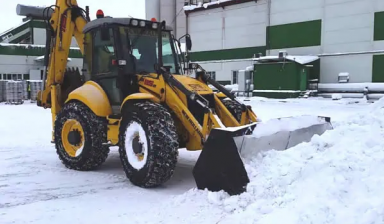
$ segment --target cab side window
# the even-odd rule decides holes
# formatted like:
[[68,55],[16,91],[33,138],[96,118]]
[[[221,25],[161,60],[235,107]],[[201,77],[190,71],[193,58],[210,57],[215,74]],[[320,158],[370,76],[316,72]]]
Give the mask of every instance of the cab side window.
[[92,74],[98,76],[103,75],[112,75],[112,74],[116,68],[112,63],[116,58],[114,48],[114,44],[113,31],[109,27],[104,29],[98,29],[94,34],[94,45],[93,49],[94,57],[92,69]]
[[93,38],[91,33],[87,33],[86,35],[85,33],[84,47],[84,51],[85,53],[83,59],[83,68],[86,70],[83,73],[84,76],[86,81],[90,80],[91,79],[90,75],[92,72],[92,61],[93,43]]

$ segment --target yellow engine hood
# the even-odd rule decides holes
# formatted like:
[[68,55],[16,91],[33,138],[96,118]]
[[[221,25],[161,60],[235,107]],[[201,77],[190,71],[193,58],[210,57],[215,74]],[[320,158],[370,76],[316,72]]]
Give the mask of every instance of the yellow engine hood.
[[189,90],[193,92],[196,92],[202,95],[208,94],[212,94],[213,92],[213,90],[207,85],[193,78],[187,76],[179,75],[175,75],[174,78],[178,80],[181,83]]

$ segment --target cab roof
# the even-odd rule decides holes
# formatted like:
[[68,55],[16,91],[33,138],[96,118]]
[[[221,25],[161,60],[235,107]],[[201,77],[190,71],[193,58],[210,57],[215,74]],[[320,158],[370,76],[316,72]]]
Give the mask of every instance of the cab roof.
[[[122,26],[141,27],[139,26],[135,26],[131,25],[131,20],[136,20],[140,22],[141,21],[145,21],[147,25],[154,23],[154,22],[146,20],[137,19],[133,18],[119,18],[103,17],[105,18],[101,18],[93,20],[87,23],[83,29],[83,33],[86,33],[93,29],[97,28],[105,24],[108,25],[118,25]],[[172,29],[170,26],[166,26],[165,30],[168,31],[172,31]]]

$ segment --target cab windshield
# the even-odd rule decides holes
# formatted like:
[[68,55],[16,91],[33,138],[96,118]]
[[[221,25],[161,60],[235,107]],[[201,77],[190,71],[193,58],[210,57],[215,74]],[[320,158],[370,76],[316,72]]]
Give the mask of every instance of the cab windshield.
[[[155,73],[155,64],[158,63],[158,37],[157,30],[144,29],[128,27],[119,28],[124,57],[127,61],[127,65],[130,71],[141,74],[146,73]],[[163,66],[167,66],[170,68],[170,72],[174,74],[178,74],[179,72],[177,56],[174,52],[175,46],[172,46],[171,36],[169,31],[163,31],[162,36],[162,52]]]

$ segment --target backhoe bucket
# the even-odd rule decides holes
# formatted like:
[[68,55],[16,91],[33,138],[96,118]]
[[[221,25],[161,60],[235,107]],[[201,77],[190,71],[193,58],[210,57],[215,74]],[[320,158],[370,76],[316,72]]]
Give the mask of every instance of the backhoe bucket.
[[244,166],[244,163],[256,156],[262,151],[273,150],[284,150],[294,146],[303,142],[309,142],[314,135],[321,135],[327,130],[333,129],[329,117],[309,116],[303,116],[299,117],[291,117],[274,119],[264,123],[258,122],[250,125],[232,128],[213,129],[210,134],[194,167],[193,173],[198,189],[207,189],[211,191],[218,191],[223,190],[231,195],[236,195],[245,192],[246,186],[250,181]]

